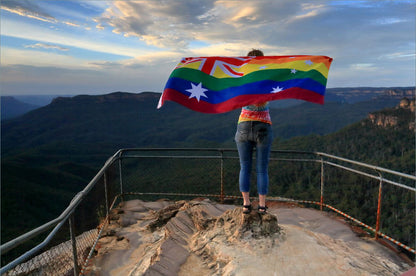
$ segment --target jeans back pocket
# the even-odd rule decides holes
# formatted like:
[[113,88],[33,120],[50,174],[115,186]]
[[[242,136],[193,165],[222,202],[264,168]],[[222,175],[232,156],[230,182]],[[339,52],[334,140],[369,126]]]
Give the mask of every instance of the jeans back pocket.
[[245,122],[241,123],[240,122],[237,126],[237,130],[235,136],[235,141],[238,142],[243,142],[248,141],[249,133],[249,125]]

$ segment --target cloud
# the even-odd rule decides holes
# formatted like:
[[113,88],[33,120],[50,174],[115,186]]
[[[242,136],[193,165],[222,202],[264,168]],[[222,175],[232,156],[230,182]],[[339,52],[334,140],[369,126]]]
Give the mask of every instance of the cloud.
[[73,22],[67,21],[63,21],[62,23],[69,26],[76,27],[80,27],[82,26],[78,24]]
[[198,28],[203,22],[202,15],[213,6],[213,1],[205,0],[186,0],[182,1],[113,1],[112,5],[104,12],[102,16],[95,18],[98,29],[105,26],[113,28],[113,32],[127,36],[134,36],[144,41],[148,44],[163,48],[174,48],[179,49],[187,46],[190,41],[195,40]]
[[[413,40],[409,34],[414,34],[414,3],[407,1],[396,4],[392,1],[381,1],[376,3],[371,1],[361,1],[357,2],[317,0],[311,3],[305,3],[299,0],[259,1],[250,0],[240,1],[188,1],[113,1],[111,5],[101,16],[96,18],[97,27],[111,29],[116,33],[127,36],[136,37],[150,45],[154,45],[160,48],[168,48],[187,51],[196,50],[190,47],[193,41],[202,41],[208,44],[217,45],[225,44],[242,46],[239,52],[244,52],[255,45],[260,45],[271,54],[323,54],[335,56],[355,56],[358,51],[380,56],[385,52],[401,46],[405,40]],[[231,52],[217,48],[220,53]],[[373,52],[374,47],[380,52]]]
[[350,66],[352,70],[369,71],[377,70],[375,64],[369,63],[356,63],[358,64],[353,64]]
[[296,15],[289,19],[289,23],[291,21],[302,20],[319,16],[322,12],[326,11],[329,8],[325,5],[321,4],[317,5],[309,4],[302,4],[301,7],[302,8]]
[[128,56],[132,57],[136,56],[140,53],[145,53],[149,51],[139,47],[136,48],[123,45],[116,41],[108,40],[102,37],[93,39],[89,36],[85,36],[77,32],[65,33],[51,29],[42,28],[41,26],[30,24],[20,21],[5,18],[4,20],[2,17],[2,35],[7,36],[31,40],[35,41],[39,41],[46,44],[70,46],[97,52],[105,53],[123,56]]
[[[2,66],[15,65],[19,65],[41,66],[51,66],[73,68],[78,68],[89,67],[85,60],[73,57],[69,55],[63,55],[57,52],[53,51],[40,51],[36,49],[41,48],[45,48],[44,45],[40,46],[35,44],[33,46],[28,48],[33,48],[32,50],[26,49],[18,49],[6,47],[2,47],[1,56]],[[36,44],[42,44],[41,42]]]
[[[72,21],[64,20],[59,20],[55,17],[51,15],[38,5],[35,4],[35,1],[23,0],[18,1],[16,0],[7,0],[2,2],[1,9],[13,13],[26,17],[42,21],[56,24],[59,23],[69,26],[76,27],[81,27],[81,25]],[[77,14],[69,10],[65,10],[61,11],[67,16],[70,12],[72,16]]]
[[390,53],[380,57],[380,58],[384,59],[398,59],[402,60],[411,59],[415,60],[416,58],[416,53],[406,52],[394,52]]
[[37,44],[26,45],[23,47],[28,48],[39,48],[50,49],[54,49],[62,51],[67,51],[70,49],[56,45],[47,44],[43,43],[35,43]]
[[168,51],[162,51],[158,52],[150,53],[146,53],[137,56],[133,58],[116,61],[92,61],[87,64],[100,69],[119,71],[122,70],[130,70],[146,68],[149,70],[148,73],[153,69],[150,68],[161,67],[165,67],[162,71],[169,72],[180,60],[184,56],[182,52]]
[[[13,65],[8,65],[0,67],[0,71],[2,76],[2,92],[5,94],[80,94],[90,92],[97,92],[99,84],[107,84],[110,79],[115,80],[103,72],[99,72],[95,70],[76,68],[64,68],[52,66]],[[98,92],[103,92],[102,90]]]
[[12,13],[18,14],[18,15],[27,17],[47,22],[58,22],[55,18],[44,11],[38,6],[33,2],[35,1],[23,0],[18,1],[16,0],[3,0],[1,3],[1,9],[5,10]]
[[164,66],[149,66],[141,68],[124,68],[124,71],[117,70],[117,64],[113,69],[109,63],[107,68],[98,68],[90,67],[80,68],[52,66],[12,65],[2,65],[0,68],[0,74],[2,78],[2,93],[6,95],[15,94],[102,94],[116,91],[137,92],[150,91],[161,92],[162,88],[170,73],[171,68]]
[[[13,66],[24,65],[42,68],[43,67],[50,67],[75,70],[81,70],[106,71],[111,72],[117,75],[121,72],[126,75],[128,71],[133,75],[139,72],[134,69],[145,69],[142,73],[147,74],[151,72],[156,76],[161,72],[169,72],[180,60],[183,56],[182,53],[171,51],[166,51],[151,53],[143,53],[133,58],[126,58],[118,61],[98,60],[85,59],[77,58],[66,54],[64,55],[54,51],[44,52],[36,49],[55,49],[60,46],[41,43],[31,44],[24,47],[34,49],[32,50],[23,50],[6,47],[2,47],[1,56],[2,66]],[[159,68],[153,71],[152,68]]]
[[[301,24],[305,20],[321,16],[328,8],[324,1],[319,1],[315,4],[302,4],[298,1],[289,0],[269,1],[257,1],[251,0],[241,1],[188,0],[184,1],[113,1],[110,7],[99,17],[95,18],[98,28],[111,28],[114,32],[125,36],[136,37],[150,45],[162,48],[187,49],[192,41],[205,41],[209,43],[244,43],[256,41],[260,44],[267,44],[280,46],[280,39],[285,39],[286,35],[294,30],[289,26],[295,22]],[[296,33],[303,32],[300,28]]]
[[[206,41],[210,43],[232,43],[246,41],[248,36],[255,35],[254,39],[262,38],[257,34],[261,33],[261,26],[265,27],[272,22],[280,22],[289,16],[285,13],[295,10],[297,6],[290,1],[227,1],[188,0],[184,1],[113,1],[112,5],[99,17],[95,18],[98,29],[111,28],[115,33],[131,37],[137,37],[148,44],[162,48],[187,49],[192,41]],[[273,14],[269,9],[274,9]]]
[[235,41],[237,42],[233,42],[213,43],[206,46],[190,49],[186,52],[186,56],[213,56],[217,55],[226,56],[245,56],[251,48],[257,48],[262,50],[267,53],[269,46],[258,42],[253,43],[248,46],[246,42],[241,42]]

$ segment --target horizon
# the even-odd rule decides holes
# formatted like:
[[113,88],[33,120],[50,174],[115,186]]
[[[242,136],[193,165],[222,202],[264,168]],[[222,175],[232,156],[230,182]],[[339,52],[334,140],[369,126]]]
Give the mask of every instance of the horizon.
[[182,57],[199,56],[244,56],[252,48],[259,48],[267,55],[325,55],[334,59],[328,79],[327,88],[352,87],[409,87],[415,85],[415,17],[416,3],[411,0],[385,1],[351,1],[323,0],[306,2],[289,0],[279,1],[232,1],[217,0],[197,2],[193,0],[159,2],[143,0],[139,1],[43,0],[30,1],[18,0],[3,0],[1,4],[1,72],[2,95],[60,94],[65,95],[89,94],[93,91],[161,91],[171,72]]
[[[0,95],[1,99],[8,97],[12,98],[22,103],[34,105],[40,107],[50,104],[53,100],[61,97],[66,98],[71,98],[79,96],[105,96],[117,93],[123,93],[132,94],[136,95],[144,93],[162,94],[161,92],[149,91],[136,92],[122,91],[114,91],[106,93],[84,94],[33,94],[11,95]],[[383,90],[395,89],[404,90],[411,89],[415,90],[416,86],[397,86],[393,87],[342,87],[328,88],[326,89],[334,91],[332,95],[338,98],[339,94],[348,93],[348,89],[354,90],[356,89],[363,90],[367,89],[375,91],[372,93],[379,93]],[[282,102],[280,103],[275,103],[279,105],[281,104],[285,106],[284,102],[288,102],[292,101],[299,102],[304,102],[303,100],[295,99],[284,99],[275,102]],[[403,95],[403,98],[407,98],[414,99],[415,97],[414,92],[412,97],[408,97],[408,95]],[[331,100],[327,100],[326,102],[331,102]],[[345,93],[341,91],[346,90]],[[328,90],[326,94],[328,95]]]
[[[126,91],[116,90],[118,91],[104,92],[98,92],[74,94],[58,94],[54,93],[48,94],[16,94],[18,95],[12,94],[5,94],[1,93],[0,97],[26,97],[45,96],[45,97],[49,96],[68,97],[85,95],[94,96],[106,95],[116,93],[129,93],[133,94],[150,93],[163,93],[160,91],[139,91],[141,92]],[[396,89],[394,88],[400,89],[415,88],[416,90],[416,85],[412,86],[365,86],[343,87],[334,87],[326,88],[326,91],[330,90],[343,89]]]

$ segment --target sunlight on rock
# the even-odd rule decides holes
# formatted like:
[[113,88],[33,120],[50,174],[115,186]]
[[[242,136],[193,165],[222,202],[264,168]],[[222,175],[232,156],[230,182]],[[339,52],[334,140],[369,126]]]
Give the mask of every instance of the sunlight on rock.
[[373,240],[359,238],[351,230],[348,225],[317,210],[290,206],[270,207],[268,213],[262,215],[255,211],[243,215],[241,206],[219,204],[206,199],[199,200],[171,202],[166,200],[151,202],[134,200],[123,203],[110,214],[111,222],[98,244],[96,253],[85,275],[204,275],[394,275],[400,274],[410,269],[410,265],[403,261],[395,254]]

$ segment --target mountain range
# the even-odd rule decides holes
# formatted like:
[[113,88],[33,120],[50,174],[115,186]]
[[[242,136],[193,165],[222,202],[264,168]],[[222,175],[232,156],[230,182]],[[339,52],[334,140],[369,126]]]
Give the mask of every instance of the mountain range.
[[1,111],[1,120],[4,120],[20,116],[32,110],[39,108],[40,106],[38,105],[26,103],[18,100],[14,97],[10,96],[2,96],[0,101],[1,105],[0,109]]
[[[221,114],[205,114],[192,112],[172,102],[159,110],[155,109],[160,93],[147,92],[138,94],[132,93],[117,92],[109,94],[94,96],[83,95],[71,97],[57,97],[49,104],[17,118],[2,123],[3,137],[3,155],[9,151],[8,141],[12,141],[13,150],[31,148],[56,143],[69,143],[74,142],[77,146],[94,141],[109,142],[112,151],[120,147],[125,147],[194,145],[209,142],[219,144],[232,142],[238,111]],[[333,132],[342,127],[365,117],[369,112],[396,105],[403,95],[409,95],[409,88],[395,89],[372,89],[365,88],[359,94],[357,89],[353,89],[356,93],[350,93],[345,89],[335,90],[327,95],[329,99],[336,97],[338,101],[327,100],[326,105],[319,105],[297,101],[277,101],[273,102],[271,115],[273,120],[273,128],[277,137],[285,139],[295,136],[307,135],[312,133],[321,135]],[[287,107],[275,108],[276,103],[285,103]],[[24,133],[19,133],[19,126],[25,127]],[[352,98],[360,98],[366,101],[346,100]],[[393,95],[390,91],[398,91]]]
[[[358,88],[328,88],[326,92],[326,102],[334,102],[353,103],[372,100],[378,98],[383,97],[400,99],[404,97],[414,97],[414,87],[396,87],[384,88],[362,87]],[[37,108],[45,106],[51,103],[52,100],[59,97],[64,97],[57,95],[17,95],[13,96],[1,96],[1,120],[4,120],[17,117]],[[274,108],[284,108],[300,104],[303,101],[295,100],[282,100],[271,102],[271,106]],[[71,97],[71,95],[63,95],[66,97]]]

